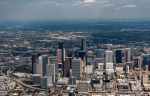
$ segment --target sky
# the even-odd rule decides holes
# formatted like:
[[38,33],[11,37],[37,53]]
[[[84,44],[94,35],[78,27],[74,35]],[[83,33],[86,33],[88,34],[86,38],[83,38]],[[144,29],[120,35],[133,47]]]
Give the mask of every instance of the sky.
[[150,0],[0,0],[0,20],[82,20],[95,19],[100,20],[107,19],[105,20],[114,19],[150,19]]

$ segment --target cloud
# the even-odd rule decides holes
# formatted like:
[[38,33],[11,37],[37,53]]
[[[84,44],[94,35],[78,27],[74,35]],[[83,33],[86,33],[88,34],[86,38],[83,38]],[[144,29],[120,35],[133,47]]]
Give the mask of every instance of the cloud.
[[103,0],[105,1],[101,0],[96,2],[99,4],[106,4],[111,2],[108,0]]
[[67,19],[69,18],[74,19],[91,18],[98,19],[109,18],[107,19],[114,18],[146,18],[144,17],[150,18],[150,13],[148,12],[150,8],[150,0],[0,0],[0,20],[6,19],[14,19],[18,20],[20,18],[24,20],[33,20],[31,19],[40,20],[38,19],[44,20],[63,19]]
[[133,8],[137,7],[137,5],[131,4],[129,5],[125,5],[121,7],[123,8]]
[[115,4],[108,3],[103,5],[104,8],[109,7],[113,7],[114,5]]
[[[97,3],[96,0],[80,0],[79,2],[77,1],[75,1],[79,3],[78,4],[78,5],[86,7],[92,6],[92,5]],[[76,3],[76,4],[77,4],[78,3]]]
[[96,0],[81,0],[82,3],[96,3]]
[[127,8],[136,8],[138,6],[134,4],[125,4],[127,5],[123,4],[125,5],[121,5],[114,8],[114,9],[118,11],[124,9],[128,9],[128,11],[131,11]]

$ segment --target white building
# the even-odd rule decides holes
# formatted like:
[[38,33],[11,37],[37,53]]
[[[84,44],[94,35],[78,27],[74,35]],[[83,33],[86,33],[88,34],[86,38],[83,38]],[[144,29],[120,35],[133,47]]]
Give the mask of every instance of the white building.
[[106,50],[105,53],[105,62],[108,63],[113,63],[113,51],[110,50]]
[[113,57],[113,51],[109,50],[106,50],[105,53],[105,64],[106,72],[111,74],[112,73],[114,72],[114,68]]
[[125,48],[124,51],[125,57],[125,61],[129,63],[130,61],[131,63],[131,48]]

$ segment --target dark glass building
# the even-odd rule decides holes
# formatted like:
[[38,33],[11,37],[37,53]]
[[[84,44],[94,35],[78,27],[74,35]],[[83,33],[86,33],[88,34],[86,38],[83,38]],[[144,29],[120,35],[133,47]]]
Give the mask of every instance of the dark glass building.
[[116,50],[115,53],[115,62],[118,63],[123,63],[123,51],[121,50]]

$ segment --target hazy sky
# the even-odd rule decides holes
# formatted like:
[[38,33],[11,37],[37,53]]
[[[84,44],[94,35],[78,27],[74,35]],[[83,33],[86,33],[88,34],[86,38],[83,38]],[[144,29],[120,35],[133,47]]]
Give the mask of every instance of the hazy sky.
[[0,0],[0,20],[56,20],[54,19],[60,20],[67,19],[71,20],[80,19],[150,19],[150,0]]

